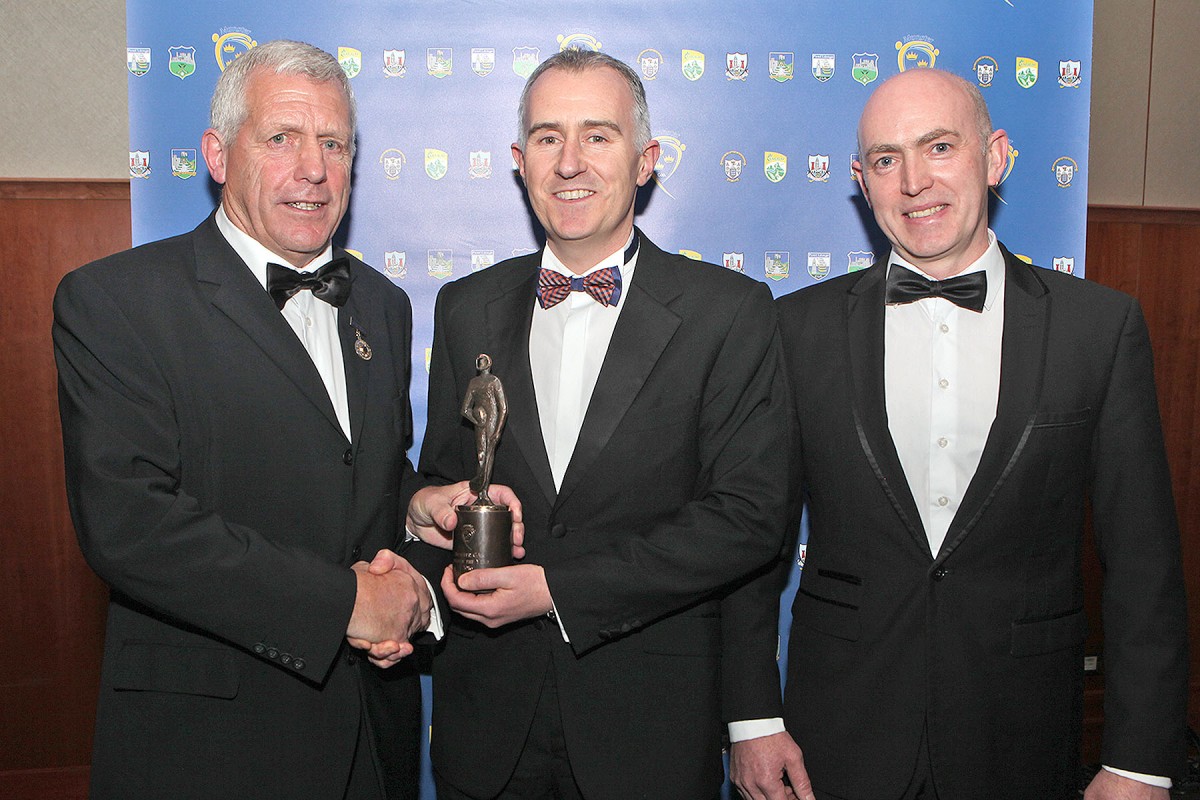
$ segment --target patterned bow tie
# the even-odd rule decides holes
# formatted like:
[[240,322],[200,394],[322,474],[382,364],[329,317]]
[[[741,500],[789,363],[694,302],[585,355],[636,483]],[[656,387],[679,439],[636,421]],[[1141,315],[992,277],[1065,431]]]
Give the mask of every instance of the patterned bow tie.
[[981,313],[984,308],[987,288],[986,273],[979,271],[942,280],[931,280],[897,264],[891,264],[887,277],[885,303],[890,304],[904,304],[931,297],[941,297],[965,309]]
[[267,264],[267,290],[279,310],[282,310],[290,298],[301,290],[310,290],[314,296],[337,308],[344,305],[350,293],[350,276],[348,259],[340,258],[330,262],[314,272],[304,273],[273,263]]
[[538,301],[543,309],[548,309],[563,301],[573,291],[584,291],[603,306],[616,306],[621,292],[622,282],[620,270],[616,267],[608,267],[593,272],[583,277],[571,277],[550,269],[541,268],[539,273],[537,295]]

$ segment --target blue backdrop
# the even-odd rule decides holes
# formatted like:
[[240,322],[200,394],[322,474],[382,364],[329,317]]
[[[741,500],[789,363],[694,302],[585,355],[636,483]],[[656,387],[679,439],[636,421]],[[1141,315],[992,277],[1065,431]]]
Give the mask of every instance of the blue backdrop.
[[[777,296],[869,264],[887,252],[851,177],[857,117],[874,84],[899,71],[936,65],[980,84],[996,125],[1009,131],[1009,169],[992,202],[992,226],[1010,249],[1040,265],[1084,275],[1092,0],[915,0],[905,3],[742,0],[651,4],[629,1],[534,0],[343,2],[336,6],[303,0],[281,6],[261,0],[220,0],[184,5],[127,0],[133,237],[136,244],[191,230],[214,207],[217,194],[198,152],[213,85],[224,66],[254,44],[278,38],[304,39],[338,56],[351,80],[359,105],[358,147],[350,209],[336,239],[407,290],[414,304],[413,402],[418,449],[424,426],[427,364],[435,294],[444,282],[540,246],[508,148],[516,136],[516,106],[525,77],[539,61],[564,46],[600,49],[638,68],[646,84],[654,134],[663,147],[654,182],[639,206],[639,224],[658,245],[736,269],[767,282]],[[782,613],[783,654],[790,615]],[[434,796],[426,773],[424,797]]]

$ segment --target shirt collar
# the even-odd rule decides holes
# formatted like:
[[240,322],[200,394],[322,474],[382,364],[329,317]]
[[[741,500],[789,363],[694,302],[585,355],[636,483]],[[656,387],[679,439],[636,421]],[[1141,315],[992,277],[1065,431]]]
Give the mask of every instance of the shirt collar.
[[[985,272],[987,279],[987,294],[984,306],[985,310],[990,310],[1003,289],[1005,280],[1005,264],[995,233],[989,228],[988,233],[989,244],[984,253],[974,262],[957,274],[962,275],[980,271]],[[894,264],[898,264],[931,280],[935,279],[902,257],[893,249],[889,257],[888,270]]]
[[273,252],[234,224],[221,204],[216,211],[215,218],[218,229],[230,245],[245,263],[262,286],[266,289],[267,279],[267,263],[274,263],[303,272],[311,272],[332,260],[332,243],[328,244],[325,249],[304,268],[297,269],[284,258]]
[[[637,235],[636,230],[631,230],[630,235],[622,246],[586,271],[584,275],[609,267],[616,267],[620,273],[623,282],[627,285],[632,278],[637,259],[637,251],[625,262],[625,253],[632,245]],[[566,267],[562,263],[548,245],[543,248],[541,264],[543,268],[552,270],[573,278],[578,276]]]

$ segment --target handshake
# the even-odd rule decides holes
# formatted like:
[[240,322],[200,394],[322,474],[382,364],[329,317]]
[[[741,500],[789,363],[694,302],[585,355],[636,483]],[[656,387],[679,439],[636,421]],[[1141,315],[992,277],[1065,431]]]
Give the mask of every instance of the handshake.
[[[426,578],[395,552],[385,549],[378,552],[370,563],[361,560],[352,566],[357,580],[356,603],[345,634],[350,645],[365,651],[370,661],[380,667],[390,667],[413,652],[412,637],[429,629],[431,612],[435,602]],[[518,565],[490,570],[476,570],[460,578],[471,591],[461,591],[454,582],[449,565],[442,576],[441,587],[452,610],[493,627],[528,616],[536,616],[552,608],[541,567],[534,565]],[[446,486],[423,488],[413,496],[407,512],[406,529],[430,545],[450,550],[457,519],[456,506],[471,503],[475,498],[466,481]],[[513,511],[513,556],[518,559],[524,556],[520,502],[508,487],[493,484],[489,489],[496,501],[508,505]],[[472,594],[482,590],[496,590],[485,596]],[[546,607],[539,611],[531,610],[530,604]]]

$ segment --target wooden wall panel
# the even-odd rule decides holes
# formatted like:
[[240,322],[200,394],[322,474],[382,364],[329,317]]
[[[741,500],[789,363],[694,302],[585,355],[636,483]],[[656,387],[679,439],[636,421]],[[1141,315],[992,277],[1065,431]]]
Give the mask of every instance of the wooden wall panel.
[[0,797],[82,797],[90,755],[106,592],[80,556],[66,506],[51,334],[51,298],[61,276],[76,266],[128,247],[131,241],[128,182],[2,181],[0,189],[0,379],[0,607]]

